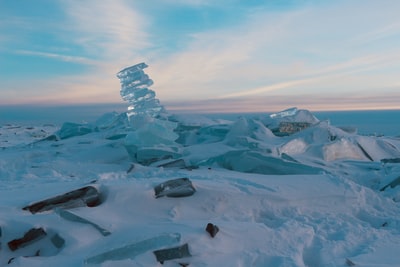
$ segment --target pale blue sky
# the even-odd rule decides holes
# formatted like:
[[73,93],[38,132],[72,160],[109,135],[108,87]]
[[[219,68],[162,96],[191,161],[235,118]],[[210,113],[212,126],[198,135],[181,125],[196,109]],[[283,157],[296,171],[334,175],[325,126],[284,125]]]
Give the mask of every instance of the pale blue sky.
[[123,68],[144,61],[150,66],[146,71],[154,81],[152,88],[166,108],[175,109],[179,108],[206,111],[274,111],[293,106],[314,110],[353,109],[400,109],[400,1],[340,0],[334,1],[282,0],[218,0],[125,0],[0,0],[0,104],[122,103],[119,93],[120,86],[115,74]]

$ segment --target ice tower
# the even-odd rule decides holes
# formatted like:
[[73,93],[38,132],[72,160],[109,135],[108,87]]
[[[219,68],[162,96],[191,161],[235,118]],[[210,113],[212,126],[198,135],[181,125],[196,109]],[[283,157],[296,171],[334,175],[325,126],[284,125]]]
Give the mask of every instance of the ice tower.
[[155,92],[149,89],[153,82],[148,75],[144,73],[143,69],[149,67],[144,63],[140,63],[124,69],[117,73],[117,77],[120,79],[121,87],[120,93],[123,100],[128,101],[130,105],[127,112],[131,130],[127,135],[125,139],[125,146],[132,159],[142,164],[146,165],[161,159],[172,159],[180,156],[179,147],[175,141],[179,136],[173,131],[177,126],[176,122],[168,120],[165,109],[155,97]]
[[121,84],[121,88],[120,93],[123,100],[129,102],[128,112],[127,113],[128,117],[139,115],[147,115],[151,117],[157,117],[164,109],[159,100],[155,98],[155,92],[148,88],[154,83],[149,77],[142,69],[149,67],[144,63],[140,63],[124,69],[117,73],[117,77],[119,78]]

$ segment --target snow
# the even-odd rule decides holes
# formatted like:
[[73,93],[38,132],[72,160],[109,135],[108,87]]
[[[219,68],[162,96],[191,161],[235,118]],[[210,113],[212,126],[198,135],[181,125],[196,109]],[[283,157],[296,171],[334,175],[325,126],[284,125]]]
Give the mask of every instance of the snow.
[[[92,124],[64,124],[63,129],[54,125],[2,125],[0,129],[0,222],[1,232],[0,265],[19,266],[179,266],[185,264],[196,266],[349,266],[399,266],[400,256],[397,251],[400,240],[400,186],[386,186],[400,176],[400,163],[383,160],[400,158],[400,138],[364,136],[346,132],[326,122],[314,120],[310,127],[286,136],[276,137],[263,120],[239,118],[235,121],[217,120],[196,116],[172,115],[168,118],[153,119],[137,131],[132,130],[124,114],[107,113]],[[32,214],[22,208],[35,202],[59,195],[92,184],[99,188],[105,201],[97,207],[78,207],[67,210],[83,220],[68,220],[59,216],[60,210]],[[188,177],[195,189],[194,194],[186,197],[155,197],[154,187],[169,180]],[[6,243],[22,236],[30,229],[42,227],[47,232],[46,238],[12,252]],[[158,263],[153,251],[185,244],[189,246],[191,256]],[[127,152],[133,143],[138,149],[151,148],[151,164],[141,164]],[[163,163],[182,158],[185,167],[158,167]],[[209,222],[220,228],[214,239],[204,230]],[[56,248],[49,239],[56,234],[65,241],[61,248]],[[98,230],[103,229],[112,234],[104,236]],[[95,255],[106,255],[97,262]]]

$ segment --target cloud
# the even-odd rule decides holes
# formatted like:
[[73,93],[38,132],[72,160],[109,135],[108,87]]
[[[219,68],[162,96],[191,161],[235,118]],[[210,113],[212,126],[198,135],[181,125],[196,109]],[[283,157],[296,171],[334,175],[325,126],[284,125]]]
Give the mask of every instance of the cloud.
[[149,36],[146,32],[146,19],[130,5],[128,1],[119,0],[113,1],[108,0],[100,1],[89,0],[87,1],[63,1],[63,2],[73,37],[72,42],[84,48],[89,55],[95,55],[104,60],[118,60],[122,61],[132,59],[138,56],[142,50],[148,48],[152,44],[148,41]]
[[[2,83],[2,89],[9,89],[2,92],[2,98],[7,99],[6,104],[39,104],[46,105],[90,103],[122,103],[119,93],[119,83],[117,78],[112,78],[113,75],[79,75],[61,76],[56,79],[16,80]],[[22,93],[23,97],[21,98]]]
[[236,2],[238,1],[236,0],[222,0],[218,1],[212,0],[163,0],[164,3],[170,4],[174,4],[187,6],[198,7],[217,6],[225,6],[232,4],[241,4]]
[[155,82],[161,93],[165,88],[169,87],[167,95],[173,95],[184,98],[196,95],[200,97],[214,97],[233,90],[243,89],[249,84],[263,76],[262,81],[271,76],[279,73],[274,68],[273,64],[258,59],[257,54],[268,48],[269,42],[262,34],[271,36],[275,35],[283,21],[275,21],[274,26],[256,27],[255,22],[250,22],[238,27],[227,29],[198,33],[191,36],[193,40],[187,48],[167,56],[160,55],[159,59],[154,61],[149,71],[153,72]]
[[400,22],[389,22],[389,24],[385,25],[381,25],[380,28],[377,28],[362,34],[354,38],[352,41],[362,43],[369,43],[381,40],[387,38],[398,36],[400,35]]
[[16,54],[26,55],[37,56],[42,57],[51,58],[67,62],[71,62],[89,65],[95,65],[97,62],[88,58],[79,56],[72,56],[60,54],[45,52],[34,51],[24,50],[18,50],[14,52],[18,53]]
[[274,84],[270,85],[247,90],[234,93],[221,96],[221,98],[226,98],[241,97],[245,96],[261,94],[262,93],[274,91],[286,88],[296,87],[297,86],[308,83],[315,82],[316,78],[312,79],[305,79],[290,81]]
[[263,98],[257,97],[228,98],[224,99],[193,100],[182,103],[178,101],[166,101],[162,102],[169,112],[178,113],[240,113],[271,112],[275,112],[286,109],[291,107],[295,107],[307,109],[315,111],[338,110],[357,110],[400,109],[400,105],[397,100],[399,95],[391,93],[372,97],[369,95],[349,95],[344,98],[339,96],[310,94],[288,95],[275,95]]
[[[342,62],[319,69],[308,72],[305,76],[311,78],[304,78],[295,80],[291,80],[274,84],[253,88],[249,88],[245,90],[221,96],[221,98],[227,98],[248,96],[255,95],[262,95],[266,93],[291,88],[296,88],[308,86],[311,88],[318,84],[331,83],[334,81],[341,80],[343,85],[350,86],[352,85],[346,76],[354,77],[358,73],[362,73],[368,71],[372,71],[381,69],[388,65],[400,62],[400,49],[399,54],[391,55],[370,55],[365,57],[357,58]],[[363,81],[358,80],[358,84],[365,84],[362,89],[363,90],[368,89],[373,83],[376,88],[383,87],[387,87],[394,83],[397,79],[384,79],[380,76],[377,77],[378,83],[376,83],[369,75],[366,77],[362,77]],[[327,87],[324,85],[318,85],[321,87]],[[340,88],[338,91],[342,91]],[[377,75],[372,76],[376,77]]]
[[[57,21],[57,25],[52,25],[54,38],[62,41],[59,47],[40,47],[44,50],[22,49],[13,52],[18,54],[57,59],[61,62],[71,62],[91,66],[78,74],[58,76],[44,79],[39,77],[34,80],[2,81],[2,87],[12,90],[6,100],[11,103],[24,102],[47,104],[68,103],[122,102],[119,93],[119,82],[115,75],[119,70],[128,65],[143,60],[142,52],[151,46],[146,27],[146,18],[132,6],[131,1],[115,0],[95,1],[91,0],[85,1],[59,1],[65,13],[61,21]],[[25,100],[15,96],[15,91],[23,92]]]
[[[317,93],[319,88],[319,93],[340,94],[354,90],[358,92],[366,88],[377,91],[380,87],[387,87],[394,83],[395,76],[388,74],[379,84],[378,73],[388,68],[400,68],[400,50],[396,44],[378,43],[373,47],[369,47],[362,36],[375,29],[373,21],[368,22],[376,10],[367,6],[345,2],[334,5],[309,7],[283,12],[273,12],[263,9],[250,12],[242,25],[193,34],[191,43],[185,50],[154,60],[150,66],[149,71],[155,81],[155,87],[161,99],[174,100],[192,100],[196,97],[203,99],[231,97],[260,96],[266,97],[272,93],[284,92],[285,95],[303,93]],[[378,87],[372,88],[363,79],[372,81]],[[380,5],[379,10],[383,12],[393,8]],[[389,23],[396,19],[398,15],[385,19],[385,23]],[[358,42],[354,42],[354,36],[361,36]],[[368,28],[363,28],[363,22],[367,22]],[[329,84],[335,84],[338,88],[332,88]],[[353,84],[346,84],[350,79]],[[323,87],[332,92],[324,91]],[[381,45],[386,49],[379,49]]]

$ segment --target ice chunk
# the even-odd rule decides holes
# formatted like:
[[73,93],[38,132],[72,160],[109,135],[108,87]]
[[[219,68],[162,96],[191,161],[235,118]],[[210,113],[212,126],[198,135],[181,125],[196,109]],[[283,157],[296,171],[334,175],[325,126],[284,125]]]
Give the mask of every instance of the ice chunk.
[[192,182],[187,178],[177,178],[179,179],[169,180],[167,181],[158,185],[154,188],[156,198],[163,197],[163,196],[172,197],[184,197],[193,195],[196,191],[192,184]]
[[292,107],[294,108],[290,108],[276,113],[271,114],[270,117],[275,119],[278,118],[283,118],[288,116],[292,116],[296,114],[298,110],[296,107]]
[[51,238],[50,240],[53,245],[57,248],[59,249],[63,247],[65,243],[65,240],[58,234],[54,234]]
[[93,186],[87,186],[82,188],[71,191],[64,194],[60,195],[41,201],[34,203],[23,208],[23,210],[29,210],[33,214],[40,212],[51,210],[58,207],[65,208],[63,209],[76,207],[87,206],[92,207],[100,205],[102,201],[101,196],[97,188]]
[[383,191],[387,189],[388,187],[393,188],[399,185],[400,185],[400,176],[398,177],[397,178],[393,180],[389,183],[380,189],[380,191]]
[[230,125],[232,121],[212,119],[199,115],[175,115],[177,114],[169,116],[169,119],[178,123],[177,127],[174,131],[179,134],[179,138],[175,141],[181,144],[186,146],[221,141],[225,136],[229,130]]
[[385,159],[381,159],[381,162],[385,164],[388,163],[400,163],[400,158],[383,158]]
[[297,138],[291,140],[285,144],[280,148],[280,152],[283,153],[291,155],[300,154],[304,153],[306,150],[308,146],[304,141],[302,138]]
[[151,118],[138,129],[129,133],[126,138],[126,144],[131,145],[144,146],[148,146],[146,147],[162,144],[166,145],[170,145],[174,144],[174,142],[179,136],[173,131],[177,124],[174,122],[152,118]]
[[219,156],[208,160],[208,164],[215,162],[222,167],[231,170],[242,172],[279,175],[304,174],[317,174],[321,173],[321,169],[295,162],[288,161],[258,152],[254,151],[231,151]]
[[369,159],[372,161],[379,161],[384,158],[392,158],[399,157],[400,153],[398,149],[394,146],[387,140],[370,136],[356,136],[355,138],[360,148],[367,157]]
[[116,112],[110,112],[104,114],[94,122],[97,129],[101,130],[105,130],[115,128],[122,128],[126,126],[127,124],[127,120],[125,114],[121,114]]
[[276,113],[270,115],[270,118],[282,122],[280,121],[300,122],[307,122],[313,124],[318,122],[319,121],[310,111],[301,109],[297,109],[296,107],[288,109],[287,109],[283,111]]
[[109,231],[90,221],[86,219],[68,211],[58,208],[56,208],[55,211],[59,216],[65,219],[70,221],[77,222],[85,224],[88,224],[92,226],[97,230],[104,236],[107,236],[111,234]]
[[188,169],[192,168],[192,169],[196,167],[194,166],[187,166],[185,160],[183,159],[167,159],[167,160],[159,162],[155,165],[158,167],[169,168],[188,168]]
[[225,138],[229,143],[229,140],[234,141],[238,137],[250,137],[256,140],[270,142],[271,138],[275,137],[271,130],[265,127],[260,121],[253,119],[248,119],[241,117],[232,124]]
[[58,133],[58,135],[60,138],[61,139],[66,139],[71,137],[85,135],[92,132],[93,131],[91,127],[88,125],[84,124],[80,124],[68,122],[64,123]]
[[125,146],[131,158],[140,163],[147,165],[160,160],[171,158],[176,158],[180,157],[178,145],[175,141],[179,136],[173,131],[177,124],[174,122],[153,118],[148,118],[148,120],[141,125],[138,129],[129,133],[125,139]]
[[348,139],[343,138],[333,143],[324,145],[323,148],[323,154],[324,160],[328,161],[332,161],[345,159],[366,160],[366,158],[359,146],[358,146]]
[[141,254],[147,251],[160,247],[172,245],[178,243],[182,236],[178,233],[173,233],[171,234],[165,234],[161,235],[135,243],[122,247],[105,252],[89,258],[85,260],[85,264],[99,264],[111,260],[116,261],[114,260],[132,259]]
[[278,136],[283,136],[293,134],[318,123],[319,121],[310,111],[306,110],[300,110],[296,108],[292,108],[276,113],[272,114],[267,118],[263,118],[263,123],[270,129],[271,129],[274,134]]
[[127,101],[130,105],[127,113],[128,117],[136,115],[148,115],[151,117],[155,117],[165,110],[160,103],[158,99],[155,98],[155,92],[149,89],[153,82],[148,75],[144,73],[143,69],[149,67],[144,63],[140,63],[124,69],[117,73],[117,77],[119,78],[121,85],[121,89],[120,93],[123,100]]
[[[181,155],[174,147],[170,147],[162,145],[158,145],[160,146],[150,147],[143,147],[136,149],[136,161],[144,165],[149,165],[156,162],[163,161],[169,159],[176,159],[180,157]],[[133,150],[128,150],[128,152],[133,152],[131,151]],[[132,153],[128,154],[132,155]],[[134,147],[129,147],[132,148]]]
[[189,248],[187,242],[186,244],[176,247],[165,249],[159,250],[152,252],[154,253],[156,257],[158,262],[162,264],[167,260],[177,259],[179,258],[190,257],[191,255],[189,251]]
[[318,174],[322,172],[322,169],[295,162],[292,162],[254,151],[246,151],[248,150],[241,151],[230,151],[222,155],[210,159],[205,163],[208,165],[215,163],[222,167],[227,169],[241,172],[278,175],[305,174]]

